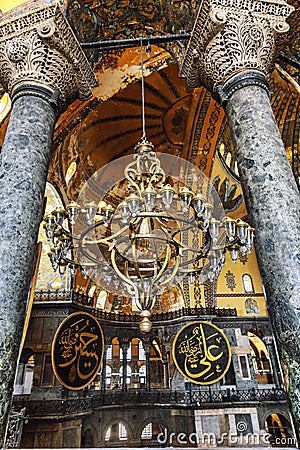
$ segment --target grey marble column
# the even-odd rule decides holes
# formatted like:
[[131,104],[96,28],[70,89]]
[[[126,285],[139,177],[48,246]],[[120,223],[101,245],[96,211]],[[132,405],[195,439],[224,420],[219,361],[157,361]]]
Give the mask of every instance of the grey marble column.
[[40,98],[32,96],[23,96],[14,103],[1,155],[0,179],[0,350],[0,440],[3,444],[6,420],[9,412],[13,389],[15,372],[25,317],[27,297],[34,266],[34,257],[42,211],[42,206],[54,127],[56,117],[53,109],[48,102]]
[[267,297],[267,305],[279,346],[279,350],[288,370],[290,383],[289,391],[292,408],[296,424],[296,428],[300,429],[300,387],[298,383],[300,372],[300,303],[299,299],[300,287],[300,197],[297,187],[271,107],[268,93],[260,86],[250,85],[237,90],[228,99],[226,109],[235,145],[235,151],[244,195],[251,221],[255,228],[257,257]]
[[54,1],[30,10],[23,16],[19,11],[11,10],[9,15],[0,16],[0,82],[5,91],[11,95],[13,107],[1,155],[0,176],[0,448],[3,444],[13,389],[14,380],[25,317],[27,297],[33,271],[35,251],[42,210],[44,192],[51,150],[54,125],[58,114],[62,112],[76,99],[87,99],[92,95],[91,87],[97,85],[93,72],[63,13]]
[[196,87],[202,84],[223,104],[228,117],[235,146],[235,150],[242,186],[251,224],[255,227],[257,256],[266,293],[269,313],[273,324],[281,356],[285,363],[289,376],[289,396],[296,425],[296,429],[300,430],[300,304],[299,300],[300,284],[300,200],[297,188],[275,120],[270,104],[267,79],[273,69],[278,39],[278,35],[288,32],[289,26],[287,19],[295,9],[284,1],[268,0],[239,0],[225,4],[223,0],[203,0],[198,15],[181,70],[181,74],[187,78],[189,86]]

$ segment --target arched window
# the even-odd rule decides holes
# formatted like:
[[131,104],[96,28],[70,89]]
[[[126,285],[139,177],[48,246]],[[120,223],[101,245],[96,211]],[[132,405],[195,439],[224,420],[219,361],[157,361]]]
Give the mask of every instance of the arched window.
[[244,274],[242,278],[244,290],[245,293],[250,293],[254,292],[253,284],[252,279],[252,277],[248,274]]
[[105,305],[108,293],[104,290],[101,290],[98,295],[96,302],[96,308],[103,309],[105,308]]
[[152,423],[150,423],[146,425],[143,430],[141,435],[141,439],[147,440],[152,439]]
[[150,441],[151,440],[157,442],[157,438],[160,433],[161,433],[163,429],[161,425],[158,423],[154,423],[148,423],[144,428],[141,434],[141,440],[146,440]]
[[127,440],[127,431],[125,425],[121,422],[116,424],[115,424],[108,428],[105,434],[105,441],[118,441]]

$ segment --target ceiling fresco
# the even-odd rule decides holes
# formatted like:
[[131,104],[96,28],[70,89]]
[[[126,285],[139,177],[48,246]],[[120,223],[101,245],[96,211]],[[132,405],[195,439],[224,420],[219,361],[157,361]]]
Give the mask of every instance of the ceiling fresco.
[[[208,176],[212,177],[213,165],[217,154],[225,170],[232,180],[239,182],[232,140],[229,127],[223,108],[211,96],[205,88],[189,89],[184,79],[178,76],[178,65],[174,63],[167,67],[149,74],[145,80],[146,135],[154,145],[157,152],[171,153],[189,160],[202,170]],[[50,168],[49,179],[60,191],[64,201],[75,200],[82,186],[96,171],[109,162],[117,158],[134,152],[134,147],[142,135],[141,102],[141,80],[137,80],[104,101],[95,97],[83,107],[68,110],[69,121],[63,120],[57,129],[54,145],[56,149]],[[289,158],[294,170],[299,171],[300,116],[299,111],[300,98],[296,88],[281,69],[273,72],[271,83],[272,96],[271,101],[278,125],[283,137]],[[66,184],[66,175],[69,165],[76,161],[76,171]]]

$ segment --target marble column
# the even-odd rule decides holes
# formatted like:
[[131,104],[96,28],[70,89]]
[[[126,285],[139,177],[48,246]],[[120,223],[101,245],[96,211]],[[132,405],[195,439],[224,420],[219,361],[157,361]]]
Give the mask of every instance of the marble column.
[[61,11],[55,3],[51,3],[23,16],[11,12],[9,16],[0,16],[0,82],[12,100],[12,111],[1,154],[0,177],[0,363],[0,447],[2,447],[11,403],[15,375],[26,311],[26,303],[34,265],[35,250],[42,213],[43,200],[55,122],[59,114],[76,98],[88,98],[91,94],[91,86],[95,85],[94,76],[82,51]]
[[266,293],[269,313],[272,321],[281,357],[285,364],[289,375],[289,396],[296,429],[300,430],[300,310],[299,303],[300,281],[300,201],[299,194],[274,117],[269,100],[268,77],[273,69],[278,35],[289,30],[286,20],[294,9],[283,0],[277,1],[238,0],[225,6],[223,0],[203,0],[182,68],[181,74],[186,77],[190,86],[194,87],[204,84],[223,105],[226,111],[231,129],[242,187],[251,223],[255,227],[257,256]]

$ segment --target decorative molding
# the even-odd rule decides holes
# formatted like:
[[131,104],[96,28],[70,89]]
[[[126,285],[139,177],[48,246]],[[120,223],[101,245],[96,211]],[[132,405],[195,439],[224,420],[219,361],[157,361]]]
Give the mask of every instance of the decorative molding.
[[93,72],[70,26],[56,3],[51,3],[28,11],[22,15],[15,15],[0,17],[0,80],[5,90],[12,96],[13,100],[23,95],[36,95],[49,101],[61,112],[66,109],[71,102],[78,98],[84,100],[92,96],[91,88],[97,85]]
[[249,81],[246,76],[238,80],[234,87],[230,86],[229,93],[225,92],[225,101],[231,93],[247,84],[257,83],[259,78],[259,84],[265,88],[266,82],[264,81],[274,67],[274,59],[276,51],[276,34],[288,32],[289,28],[286,20],[295,8],[282,0],[204,0],[199,10],[193,32],[181,70],[181,75],[187,78],[188,86],[197,87],[202,84],[214,94],[223,92],[219,89],[233,77],[245,72],[257,73],[259,77],[251,77]]

